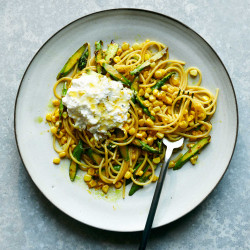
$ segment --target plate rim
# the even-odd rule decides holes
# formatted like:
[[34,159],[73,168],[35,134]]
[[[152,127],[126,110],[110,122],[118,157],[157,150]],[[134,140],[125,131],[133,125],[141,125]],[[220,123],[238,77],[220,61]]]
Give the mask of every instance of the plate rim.
[[17,121],[16,117],[17,103],[22,84],[28,70],[33,61],[46,44],[59,33],[64,29],[80,20],[82,20],[88,17],[100,14],[100,13],[118,11],[127,11],[142,12],[160,16],[161,17],[166,18],[179,24],[183,26],[192,32],[205,42],[206,45],[210,48],[217,58],[221,64],[229,80],[232,89],[235,102],[236,112],[236,131],[234,143],[232,153],[230,158],[227,164],[227,166],[224,172],[214,187],[196,206],[188,210],[182,215],[181,215],[172,221],[171,222],[156,226],[153,226],[153,228],[158,228],[172,223],[178,220],[186,215],[192,211],[196,208],[213,192],[220,182],[224,176],[228,169],[235,151],[236,144],[237,144],[239,125],[239,113],[237,100],[235,90],[230,76],[227,70],[225,65],[213,47],[197,32],[184,23],[168,15],[164,14],[158,12],[145,9],[137,8],[113,8],[111,9],[107,9],[90,13],[74,20],[65,25],[49,37],[36,52],[27,66],[24,72],[19,85],[15,99],[14,112],[14,130],[15,140],[17,147],[18,152],[22,163],[25,169],[32,181],[38,189],[50,203],[51,203],[58,209],[65,214],[73,219],[91,227],[100,229],[108,231],[119,232],[138,232],[144,230],[121,230],[121,231],[109,229],[102,227],[89,224],[78,219],[70,214],[66,212],[61,208],[54,204],[54,202],[50,200],[38,186],[33,179],[28,170],[28,169],[24,163],[17,137],[16,122]]

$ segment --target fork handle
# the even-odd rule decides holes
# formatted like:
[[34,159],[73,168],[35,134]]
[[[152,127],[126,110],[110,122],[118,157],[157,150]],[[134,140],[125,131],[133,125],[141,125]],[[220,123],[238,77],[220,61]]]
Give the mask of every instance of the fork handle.
[[[158,180],[156,188],[154,194],[150,209],[147,219],[145,227],[143,233],[139,248],[139,250],[144,250],[146,247],[148,238],[150,234],[154,218],[158,204],[161,192],[165,178],[167,172],[171,154],[172,154],[173,149],[171,149],[167,150],[169,155],[170,155],[167,159],[165,157],[165,161],[161,169],[160,175]],[[169,152],[170,150],[172,151],[170,152]]]

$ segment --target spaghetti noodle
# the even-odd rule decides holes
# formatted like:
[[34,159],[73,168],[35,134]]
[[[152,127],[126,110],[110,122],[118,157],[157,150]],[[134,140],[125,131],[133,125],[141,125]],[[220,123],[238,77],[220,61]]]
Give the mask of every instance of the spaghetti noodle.
[[[219,90],[217,88],[215,95],[205,88],[200,86],[202,79],[202,72],[197,67],[184,68],[185,62],[178,60],[169,59],[168,49],[160,42],[146,40],[140,44],[136,43],[131,47],[126,42],[115,52],[109,64],[131,84],[130,88],[134,90],[135,96],[130,102],[129,117],[121,129],[113,129],[101,140],[97,141],[87,129],[81,131],[76,128],[74,120],[68,116],[66,107],[62,107],[62,97],[58,90],[58,85],[64,84],[66,90],[72,86],[72,80],[91,70],[95,72],[101,70],[108,77],[114,77],[104,66],[106,62],[104,56],[107,51],[102,51],[102,59],[98,61],[97,54],[91,58],[90,45],[86,47],[88,53],[86,66],[83,70],[78,70],[78,63],[74,66],[73,73],[69,76],[60,78],[55,84],[53,89],[56,99],[53,103],[56,107],[52,114],[47,114],[46,118],[51,128],[54,149],[61,157],[54,159],[54,163],[60,163],[60,158],[67,157],[82,170],[87,172],[84,179],[90,188],[101,188],[106,194],[110,186],[114,185],[117,189],[123,187],[123,196],[125,196],[125,188],[128,183],[133,182],[133,186],[139,188],[157,180],[155,170],[157,166],[164,159],[164,150],[162,150],[162,138],[165,137],[172,141],[178,140],[183,136],[193,142],[209,135],[212,128],[210,120],[216,110],[217,99]],[[83,152],[79,159],[73,154],[80,140],[83,144]],[[166,51],[157,59],[155,55],[161,51]],[[189,84],[190,79],[196,80],[196,84]],[[136,82],[136,87],[132,86]]]

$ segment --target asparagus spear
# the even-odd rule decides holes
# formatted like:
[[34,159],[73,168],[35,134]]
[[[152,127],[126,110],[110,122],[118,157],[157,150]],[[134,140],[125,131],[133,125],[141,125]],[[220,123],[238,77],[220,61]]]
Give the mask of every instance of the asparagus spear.
[[167,74],[167,76],[166,76],[159,81],[151,88],[152,90],[156,89],[160,89],[171,77],[171,76],[175,74],[175,72],[169,72],[171,73]]
[[100,62],[103,58],[103,50],[102,52],[103,41],[100,40],[100,41],[95,42],[95,58],[97,65],[97,72],[101,74],[102,72],[102,68],[100,64]]
[[[152,173],[148,174],[145,174],[149,167],[149,165],[143,170],[143,174],[138,180],[143,183],[144,183],[150,178],[151,174]],[[144,187],[139,185],[138,185],[134,183],[133,184],[129,192],[129,196],[131,196],[137,191],[142,188]]]
[[[79,140],[79,142],[77,146],[75,148],[73,152],[73,156],[79,161],[80,161],[81,157],[84,152],[83,144],[82,140]],[[72,159],[71,162],[69,169],[69,176],[71,181],[73,182],[75,178],[78,167],[78,163],[77,165]]]
[[117,52],[119,45],[112,40],[110,44],[109,46],[108,44],[108,48],[106,52],[105,61],[109,64],[110,64],[112,59],[113,59]]
[[193,156],[206,145],[210,142],[211,138],[211,136],[209,136],[204,138],[199,141],[184,154],[176,163],[173,169],[173,170],[177,170],[179,169]]
[[151,114],[147,107],[144,106],[143,101],[141,97],[138,96],[140,95],[136,95],[135,98],[138,103],[141,107],[144,113],[150,117],[153,121],[155,121],[155,117],[151,115]]
[[101,162],[103,158],[97,153],[92,149],[90,148],[86,150],[86,153],[95,163],[99,165]]
[[148,151],[148,152],[156,154],[160,154],[161,152],[158,150],[152,147],[151,147],[142,141],[138,139],[134,139],[132,143],[136,146],[142,148],[142,150]]
[[124,84],[130,87],[131,86],[131,82],[125,77],[116,70],[113,66],[106,63],[103,63],[102,65],[105,70],[116,80],[120,81]]
[[156,61],[163,57],[167,52],[167,48],[164,48],[164,49],[157,53],[152,57],[151,58],[140,65],[132,71],[129,73],[132,75],[138,74],[141,71],[146,67],[150,65],[151,63]]
[[57,80],[58,80],[63,77],[67,75],[72,69],[74,66],[79,60],[87,47],[88,44],[86,43],[78,49],[68,60],[62,69],[57,76]]
[[85,52],[83,52],[83,53],[79,60],[78,65],[78,69],[81,70],[85,68],[87,63],[87,58],[88,60],[89,52],[87,48]]
[[139,88],[139,76],[136,76],[133,81],[131,85],[131,88],[134,92],[134,94],[132,98],[133,103],[136,103],[136,95],[138,94]]

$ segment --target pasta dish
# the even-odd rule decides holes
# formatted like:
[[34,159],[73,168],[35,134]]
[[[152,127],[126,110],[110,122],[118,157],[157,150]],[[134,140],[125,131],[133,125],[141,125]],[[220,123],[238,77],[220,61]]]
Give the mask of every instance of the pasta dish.
[[144,186],[157,181],[158,177],[154,174],[156,169],[164,159],[165,148],[161,140],[165,137],[173,142],[183,137],[189,140],[186,153],[180,154],[170,162],[169,167],[175,170],[179,169],[188,161],[195,165],[200,152],[211,140],[209,134],[212,128],[211,118],[215,112],[219,90],[217,88],[215,94],[201,86],[202,74],[198,68],[194,67],[185,68],[185,62],[169,58],[169,48],[157,41],[147,40],[141,43],[134,43],[131,47],[126,41],[120,45],[112,40],[105,50],[102,41],[96,41],[94,47],[95,51],[92,57],[90,44],[86,43],[77,50],[68,60],[58,75],[53,88],[55,99],[53,103],[55,108],[52,113],[46,114],[46,119],[50,127],[53,138],[53,146],[58,155],[53,161],[56,165],[60,163],[60,159],[65,157],[70,159],[69,172],[70,181],[74,181],[78,170],[85,171],[84,180],[90,188],[100,189],[106,194],[111,186],[122,189],[125,198],[125,189],[129,188],[129,196],[133,194]]

